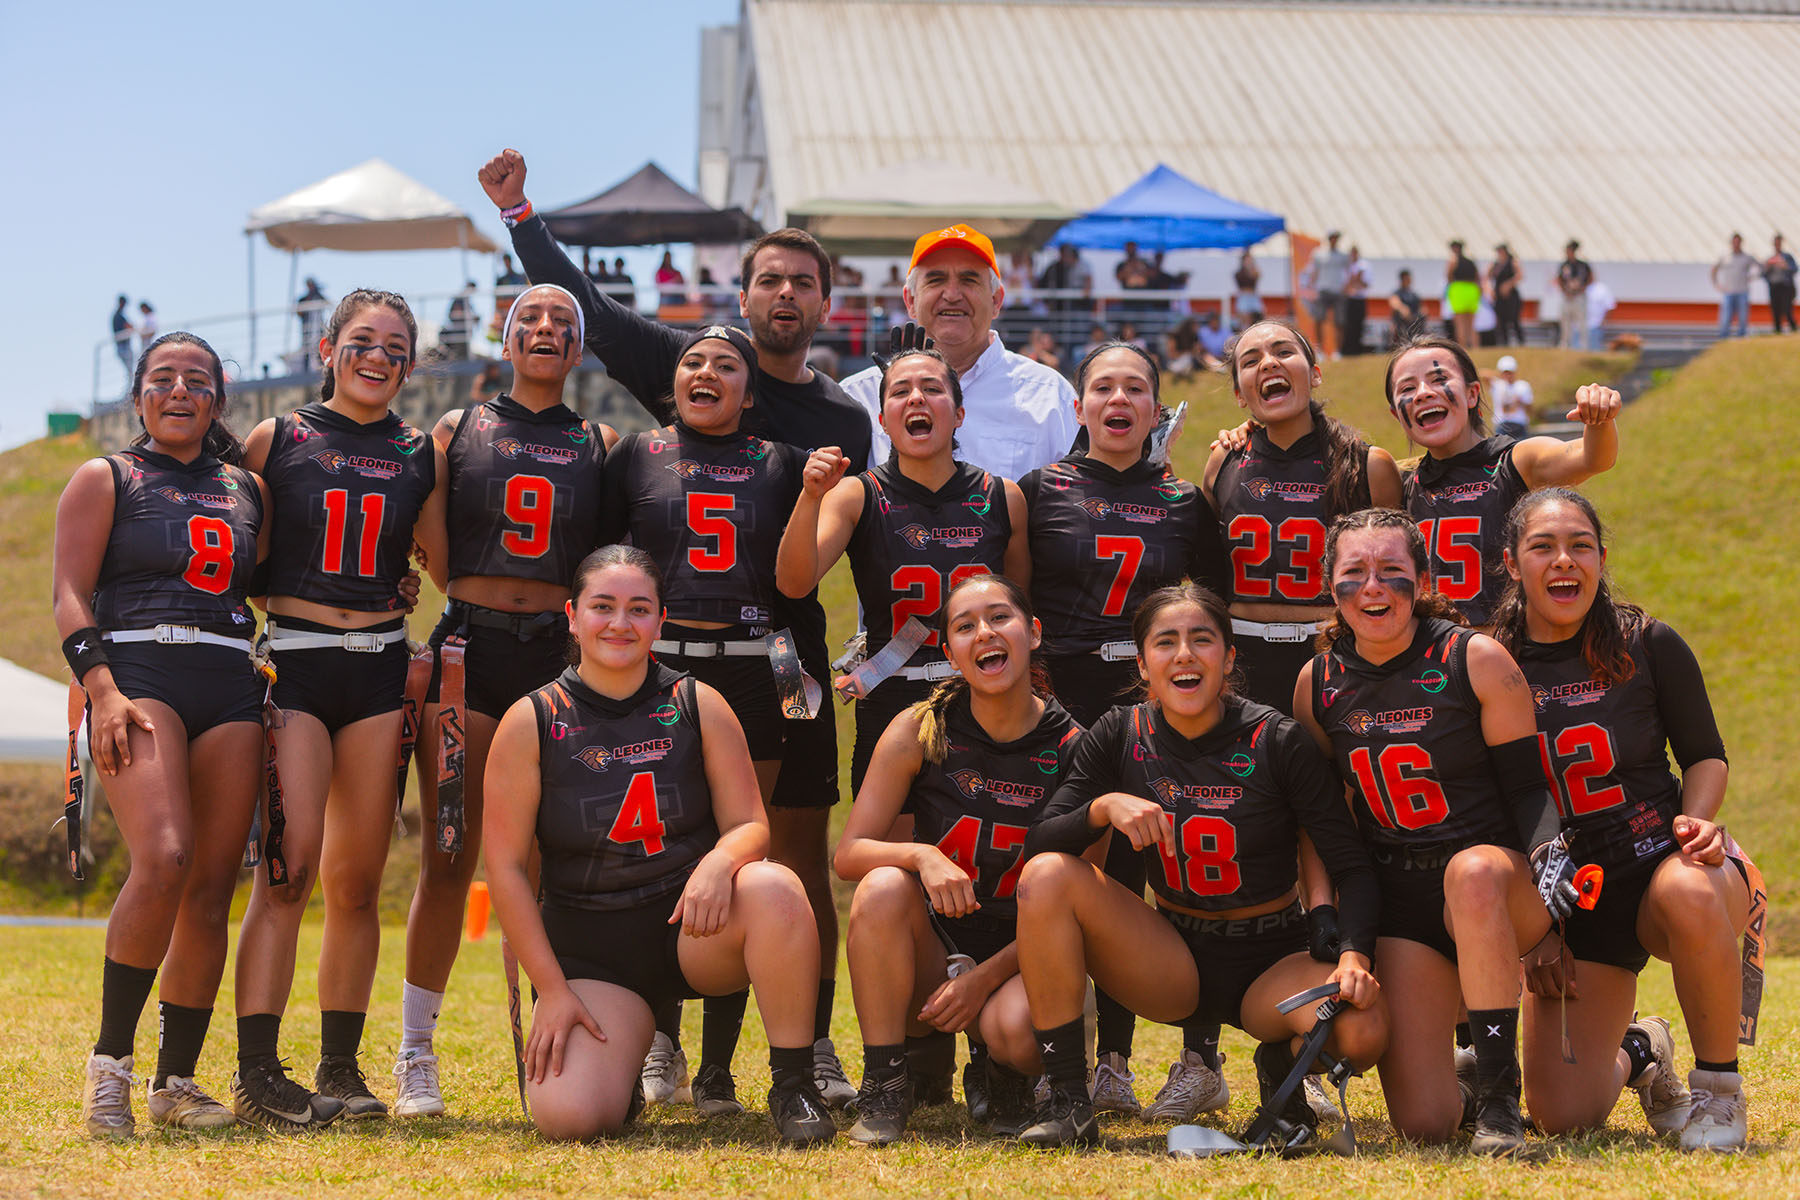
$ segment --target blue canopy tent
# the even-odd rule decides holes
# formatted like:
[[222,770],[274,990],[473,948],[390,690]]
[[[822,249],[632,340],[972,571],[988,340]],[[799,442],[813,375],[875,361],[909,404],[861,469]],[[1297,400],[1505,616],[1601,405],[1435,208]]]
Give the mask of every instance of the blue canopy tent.
[[1225,198],[1160,163],[1139,180],[1097,208],[1064,225],[1047,243],[1051,246],[1069,245],[1090,249],[1122,250],[1128,240],[1149,251],[1197,248],[1228,249],[1247,247],[1286,229],[1282,216]]

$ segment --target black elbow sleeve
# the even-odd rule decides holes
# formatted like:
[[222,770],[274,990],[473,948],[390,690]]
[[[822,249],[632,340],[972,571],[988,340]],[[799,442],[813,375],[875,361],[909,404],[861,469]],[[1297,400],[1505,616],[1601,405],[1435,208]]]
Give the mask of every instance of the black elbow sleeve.
[[1488,748],[1496,777],[1504,800],[1513,814],[1521,840],[1521,847],[1527,854],[1558,835],[1561,825],[1561,819],[1553,800],[1537,740],[1533,735]]

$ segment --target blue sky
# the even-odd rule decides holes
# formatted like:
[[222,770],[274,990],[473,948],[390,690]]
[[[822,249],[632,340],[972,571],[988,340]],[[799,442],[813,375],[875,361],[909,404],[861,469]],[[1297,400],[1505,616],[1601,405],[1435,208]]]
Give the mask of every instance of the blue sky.
[[[49,409],[86,411],[93,388],[94,343],[106,337],[116,295],[152,301],[163,332],[205,317],[241,311],[247,303],[244,217],[251,209],[373,156],[384,159],[463,206],[490,237],[504,245],[504,230],[474,178],[479,164],[509,144],[528,157],[531,196],[541,204],[566,203],[599,191],[653,158],[683,184],[694,185],[699,30],[737,20],[737,0],[501,5],[454,0],[417,4],[320,3],[6,4],[0,48],[0,145],[9,168],[1,202],[6,287],[0,287],[0,333],[9,351],[9,380],[0,394],[0,446],[41,436]],[[456,252],[360,255],[316,251],[301,258],[301,274],[317,275],[330,296],[364,283],[412,294],[452,291],[461,280]],[[263,244],[256,255],[257,305],[266,309],[287,304],[288,258]],[[102,393],[116,394],[124,381],[110,348],[101,365]],[[471,255],[471,275],[491,283],[487,262]],[[656,252],[645,250],[633,268],[641,281]]]

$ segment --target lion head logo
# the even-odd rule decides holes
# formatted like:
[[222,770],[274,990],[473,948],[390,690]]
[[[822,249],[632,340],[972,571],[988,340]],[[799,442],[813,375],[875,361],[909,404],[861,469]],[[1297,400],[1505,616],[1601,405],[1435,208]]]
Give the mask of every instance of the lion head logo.
[[517,457],[522,449],[522,444],[517,438],[509,437],[503,437],[493,442],[493,449],[503,457],[510,460]]
[[347,461],[347,456],[338,450],[327,448],[309,455],[310,459],[327,472],[334,475],[340,473]]
[[576,760],[589,769],[597,773],[605,771],[608,767],[613,757],[612,753],[604,746],[595,745],[587,747],[575,756]]

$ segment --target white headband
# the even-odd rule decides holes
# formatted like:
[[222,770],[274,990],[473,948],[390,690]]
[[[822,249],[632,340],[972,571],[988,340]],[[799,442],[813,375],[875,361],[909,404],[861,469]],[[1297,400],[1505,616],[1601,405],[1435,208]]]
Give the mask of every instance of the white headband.
[[568,290],[556,284],[544,283],[530,286],[520,293],[508,311],[503,329],[502,340],[503,348],[510,345],[510,339],[519,305],[527,295],[538,290],[552,290],[568,300],[574,310],[578,332],[578,343],[585,344],[585,312],[577,298]]

